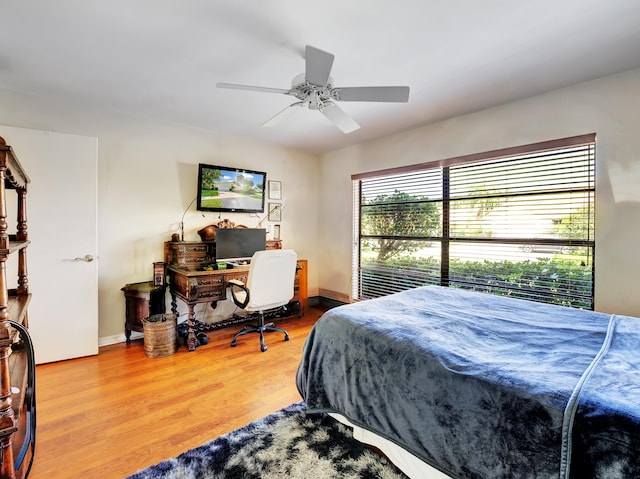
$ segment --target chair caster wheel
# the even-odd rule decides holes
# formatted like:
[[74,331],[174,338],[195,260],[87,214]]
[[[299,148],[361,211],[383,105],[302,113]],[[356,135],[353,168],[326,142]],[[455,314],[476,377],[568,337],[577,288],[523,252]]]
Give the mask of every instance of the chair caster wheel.
[[232,346],[230,347],[236,347],[237,343],[236,340],[233,340],[230,345]]
[[261,351],[264,352],[268,349],[266,345],[261,345]]
[[289,337],[290,336],[286,335],[285,334],[284,341],[289,341]]

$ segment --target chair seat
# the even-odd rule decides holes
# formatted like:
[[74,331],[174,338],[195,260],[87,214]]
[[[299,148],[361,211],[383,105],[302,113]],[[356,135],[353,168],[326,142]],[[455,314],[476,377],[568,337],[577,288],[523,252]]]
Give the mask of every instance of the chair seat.
[[232,348],[236,346],[238,338],[247,334],[255,332],[260,335],[260,345],[263,352],[267,350],[264,340],[264,332],[280,332],[284,334],[284,341],[290,340],[288,334],[284,329],[275,327],[274,323],[265,323],[265,315],[269,316],[276,311],[289,304],[294,295],[294,284],[297,261],[297,255],[293,250],[287,249],[258,251],[252,257],[246,284],[236,280],[229,281],[229,285],[234,303],[239,307],[249,313],[255,313],[257,321],[255,326],[246,326],[235,335],[231,343]]

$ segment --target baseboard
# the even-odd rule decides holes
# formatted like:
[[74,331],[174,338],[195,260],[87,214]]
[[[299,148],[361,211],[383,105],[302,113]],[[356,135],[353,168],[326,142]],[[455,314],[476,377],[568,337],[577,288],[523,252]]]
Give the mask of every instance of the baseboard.
[[[319,306],[331,308],[350,303],[348,295],[328,290],[320,289],[319,291],[321,294],[317,296],[310,296],[308,299],[308,306]],[[99,338],[98,345],[100,347],[121,343],[126,341],[126,337],[124,333]],[[131,331],[130,340],[143,339],[144,336],[142,332]]]
[[320,288],[318,291],[318,297],[324,298],[328,300],[332,300],[342,304],[347,304],[351,302],[350,296],[347,294],[325,289]]
[[[101,347],[121,343],[126,341],[126,337],[123,331],[123,333],[115,335],[103,337],[99,337],[98,342],[98,346]],[[142,333],[133,331],[131,333],[131,340],[140,339],[144,337]]]

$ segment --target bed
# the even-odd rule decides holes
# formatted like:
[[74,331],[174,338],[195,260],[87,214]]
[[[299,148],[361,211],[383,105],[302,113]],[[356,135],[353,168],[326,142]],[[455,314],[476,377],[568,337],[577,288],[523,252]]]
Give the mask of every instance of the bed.
[[366,442],[379,441],[377,446],[411,477],[429,477],[414,466],[415,462],[432,471],[434,477],[471,478],[640,478],[640,319],[550,305],[444,287],[430,286],[330,309],[316,322],[306,341],[295,381],[309,413],[329,413],[356,427]]

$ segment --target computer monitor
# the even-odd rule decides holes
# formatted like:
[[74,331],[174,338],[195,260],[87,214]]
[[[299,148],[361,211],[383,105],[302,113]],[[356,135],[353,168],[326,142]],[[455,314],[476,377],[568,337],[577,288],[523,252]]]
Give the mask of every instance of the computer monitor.
[[255,252],[266,249],[266,230],[263,228],[218,228],[216,232],[216,261],[223,261],[246,260],[251,258]]

